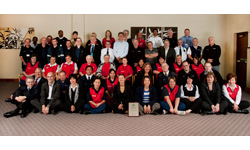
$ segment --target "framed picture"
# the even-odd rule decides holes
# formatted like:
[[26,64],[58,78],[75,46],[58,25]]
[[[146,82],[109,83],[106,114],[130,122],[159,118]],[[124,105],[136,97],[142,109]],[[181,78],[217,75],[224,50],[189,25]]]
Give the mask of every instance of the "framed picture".
[[151,37],[153,37],[153,30],[156,29],[157,29],[158,33],[158,36],[161,37],[162,31],[162,27],[147,27],[147,38],[146,42],[148,42],[148,39]]
[[173,31],[173,38],[178,39],[177,35],[178,37],[178,28],[176,27],[162,27],[162,38],[164,41],[167,37],[168,39],[168,31],[171,30]]
[[142,37],[145,41],[146,37],[146,27],[131,27],[131,37],[132,39],[136,39],[137,37],[137,33],[141,32],[143,37]]

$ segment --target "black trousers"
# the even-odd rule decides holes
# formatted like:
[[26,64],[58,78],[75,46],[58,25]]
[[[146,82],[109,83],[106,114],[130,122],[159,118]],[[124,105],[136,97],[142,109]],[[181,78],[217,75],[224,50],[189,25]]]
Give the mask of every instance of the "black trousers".
[[[250,103],[248,101],[242,100],[241,101],[239,105],[238,105],[240,110],[242,110],[248,108],[250,105]],[[227,99],[228,105],[228,110],[229,112],[233,112],[233,104],[226,98],[224,99]]]
[[[222,113],[227,111],[228,107],[228,103],[226,99],[224,98],[222,98],[220,102],[220,111],[218,112]],[[212,111],[211,105],[208,105],[210,104],[206,101],[202,101],[201,104],[201,110],[206,111]],[[216,105],[215,102],[214,105]]]
[[[74,104],[75,107],[75,111],[73,112],[79,112],[79,111],[84,109],[84,101],[83,100],[79,100]],[[69,112],[71,112],[71,105],[72,107],[71,103],[64,103],[66,102],[60,104],[60,108],[64,111]]]
[[[17,106],[17,109],[25,110],[32,109],[33,108],[31,104],[29,103],[31,102],[26,100],[24,103],[16,101],[14,98],[13,101],[14,101],[16,106]],[[16,91],[15,95],[17,96],[15,97],[22,96],[27,96],[31,93],[28,91],[25,93],[24,94],[20,91]]]
[[118,109],[118,106],[120,105],[113,105],[113,109],[114,113],[126,114],[125,113],[125,111],[129,110],[128,109],[128,105],[125,105],[123,106],[124,110]]
[[189,109],[193,110],[192,111],[192,112],[197,113],[201,112],[200,111],[200,109],[201,99],[199,98],[195,99],[194,103],[193,101],[192,103],[189,99],[185,98],[182,98],[180,99],[182,103],[183,102],[186,106],[187,111]]
[[112,112],[114,105],[113,103],[106,103],[106,107],[105,112],[107,113]]
[[[35,99],[30,102],[34,107],[36,107],[41,113],[42,111],[42,105],[39,99]],[[61,100],[59,99],[55,99],[57,100],[54,100],[50,107],[50,111],[52,109],[54,109],[60,105],[61,104]],[[48,104],[50,100],[46,99],[45,104],[46,106]]]

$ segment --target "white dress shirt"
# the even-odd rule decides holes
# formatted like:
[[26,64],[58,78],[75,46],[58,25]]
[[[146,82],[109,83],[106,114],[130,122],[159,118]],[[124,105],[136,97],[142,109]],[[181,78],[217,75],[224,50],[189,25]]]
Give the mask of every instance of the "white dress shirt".
[[164,46],[163,39],[162,41],[161,37],[157,36],[155,37],[153,36],[149,38],[148,41],[151,41],[153,44],[153,48],[158,48],[160,46]]
[[[196,86],[195,99],[199,98],[200,97],[199,90],[197,85],[194,86]],[[179,97],[183,98],[187,98],[189,97],[185,96],[183,88],[183,84],[181,87],[181,96]],[[194,85],[192,85],[191,89],[189,89],[187,84],[186,83],[184,87],[189,91],[193,91]]]
[[50,99],[48,100],[52,99],[52,90],[55,82],[55,80],[51,86],[48,84],[49,88],[49,93],[47,99]]
[[[103,48],[101,51],[101,58],[100,56],[101,63],[102,63],[106,62],[104,60],[104,55],[107,54],[107,48]],[[115,56],[114,57],[114,52],[112,48],[109,48],[109,52],[110,60],[108,61],[113,62],[114,62]]]
[[90,77],[90,80],[92,78],[93,74],[89,75],[91,76],[86,75],[88,74],[85,74],[87,80],[89,79],[87,78]]
[[236,87],[236,83],[234,89],[231,89],[231,86],[230,88],[228,82],[226,87],[224,84],[222,87],[222,92],[224,96],[228,99],[229,99],[229,101],[233,104],[235,102],[236,102],[237,105],[239,105],[241,101],[242,93],[241,87],[239,85],[239,90],[236,97],[235,101],[229,96],[229,94],[227,88],[228,87],[233,91]]
[[[191,50],[188,51],[188,50],[185,49],[187,48],[181,47],[182,57],[182,62],[186,60],[189,53],[191,56]],[[179,46],[174,48],[176,53],[176,57],[178,55],[180,55],[179,52],[180,47]]]

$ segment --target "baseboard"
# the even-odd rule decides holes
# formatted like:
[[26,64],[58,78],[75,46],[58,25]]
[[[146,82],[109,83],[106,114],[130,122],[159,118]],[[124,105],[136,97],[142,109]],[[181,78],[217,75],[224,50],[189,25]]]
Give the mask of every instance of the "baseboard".
[[0,82],[19,82],[19,79],[0,79]]
[[249,87],[245,87],[245,91],[249,93],[250,93],[250,88]]

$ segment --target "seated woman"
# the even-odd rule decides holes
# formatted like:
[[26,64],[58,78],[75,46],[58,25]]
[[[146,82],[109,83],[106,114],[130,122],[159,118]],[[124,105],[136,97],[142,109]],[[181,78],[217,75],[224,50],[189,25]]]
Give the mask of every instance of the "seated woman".
[[93,64],[93,56],[89,55],[87,55],[86,58],[86,63],[82,64],[82,65],[79,71],[79,74],[82,76],[86,74],[86,71],[85,70],[87,66],[92,66],[93,69],[92,74],[94,74],[95,75],[97,70],[97,66],[94,62]]
[[35,75],[35,71],[37,68],[41,68],[41,65],[39,61],[37,61],[37,56],[34,54],[32,54],[31,59],[31,61],[27,63],[27,65],[22,69],[24,69],[22,73],[23,73],[23,75],[25,76],[21,77],[20,83],[18,83],[22,86],[23,86],[27,85],[25,84],[26,78],[30,76],[33,77]]
[[193,69],[196,73],[198,77],[198,80],[201,81],[200,78],[200,74],[204,71],[205,71],[204,67],[200,62],[198,57],[196,55],[193,59],[193,62],[195,63],[191,64],[192,71]]
[[227,75],[227,79],[228,83],[223,85],[222,87],[222,91],[224,96],[227,100],[228,104],[228,110],[229,112],[242,113],[248,114],[249,112],[248,110],[244,110],[249,107],[249,102],[241,99],[242,95],[242,91],[240,86],[236,84],[237,80],[237,75],[234,73],[230,73]]
[[77,76],[76,74],[72,74],[69,76],[70,84],[66,89],[65,98],[63,102],[62,100],[61,107],[63,111],[70,113],[78,113],[78,111],[81,115],[83,113],[84,101],[84,99],[82,89],[77,82]]
[[180,98],[181,97],[180,101],[184,103],[186,106],[186,113],[192,113],[190,112],[199,113],[200,111],[200,107],[201,99],[198,97],[200,97],[199,92],[198,86],[197,85],[193,85],[193,79],[191,75],[188,75],[187,78],[187,82],[185,86],[181,85],[180,90],[181,88],[181,94]]
[[205,114],[219,114],[224,113],[222,114],[227,114],[227,110],[228,104],[226,100],[222,98],[221,97],[221,89],[219,84],[217,81],[215,76],[213,72],[208,72],[206,76],[205,77],[204,82],[201,83],[200,88],[200,96],[202,100],[201,105],[201,110],[205,116]]
[[183,69],[182,60],[182,59],[181,55],[177,55],[176,58],[176,63],[173,63],[172,68],[172,72],[173,70],[176,74],[177,77],[179,71]]
[[144,64],[144,59],[140,59],[137,66],[134,68],[134,74],[136,74],[137,75],[139,71],[141,71]]
[[42,72],[42,76],[46,79],[47,79],[47,75],[49,72],[53,72],[54,74],[58,73],[58,72],[60,68],[58,64],[56,62],[56,57],[52,56],[50,58],[50,63],[46,64],[43,69]]
[[106,99],[106,95],[104,87],[101,87],[101,79],[99,78],[95,78],[93,84],[95,85],[89,89],[89,92],[87,97],[88,103],[84,105],[85,113],[85,115],[90,114],[97,114],[102,112],[106,107],[106,102],[105,104]]
[[114,104],[113,109],[114,113],[122,113],[120,114],[129,113],[127,112],[128,108],[128,102],[130,101],[131,97],[131,89],[129,85],[125,84],[125,76],[122,74],[121,73],[118,77],[118,86],[117,84],[114,88],[113,94]]
[[66,62],[64,62],[61,66],[60,71],[65,71],[66,73],[67,78],[70,78],[68,77],[72,74],[77,74],[78,72],[78,68],[76,63],[72,61],[72,57],[69,55],[67,55],[65,56]]
[[149,113],[153,114],[157,114],[156,110],[160,109],[160,105],[161,104],[157,103],[157,93],[156,89],[152,86],[151,78],[148,76],[144,76],[142,82],[143,80],[143,86],[138,87],[136,91],[135,97],[135,101],[140,103],[139,108],[140,115],[148,114]]
[[113,91],[116,84],[117,86],[118,82],[118,78],[116,77],[116,73],[114,69],[111,69],[109,72],[109,76],[106,80],[105,87],[106,91],[105,91],[107,95],[106,108],[105,112],[111,112],[113,109],[113,102],[114,104],[113,95]]
[[[142,79],[146,76],[148,76],[152,79],[153,77],[152,68],[150,64],[151,63],[146,62],[143,66],[142,69],[137,75],[135,79],[135,82],[133,86],[135,90],[140,86],[143,85]],[[152,83],[151,83],[152,85],[154,84]]]
[[133,70],[131,66],[127,64],[128,62],[127,58],[125,57],[123,58],[122,59],[122,65],[119,66],[116,72],[116,74],[117,76],[121,74],[124,74],[126,81],[130,86],[131,80],[131,78],[133,74]]
[[20,117],[22,118],[26,117],[27,111],[28,110],[32,107],[30,103],[30,101],[38,98],[39,96],[39,94],[38,87],[34,85],[34,78],[30,76],[26,78],[26,83],[25,85],[20,87],[13,93],[12,100],[16,105],[17,108],[15,110],[8,112],[4,114],[4,117],[8,118],[14,116],[19,115],[19,111],[21,110],[21,112]]
[[164,98],[164,100],[160,102],[161,107],[163,108],[163,114],[170,113],[174,114],[185,115],[186,113],[184,110],[186,109],[186,105],[184,103],[180,102],[180,99],[181,91],[178,85],[176,85],[176,78],[174,77],[169,77],[169,81],[167,85],[164,86],[162,91],[162,95]]
[[155,63],[155,65],[153,67],[153,72],[156,76],[156,79],[158,79],[158,74],[162,72],[163,70],[162,71],[162,66],[161,66],[164,62],[164,58],[161,56],[159,56],[159,63]]

